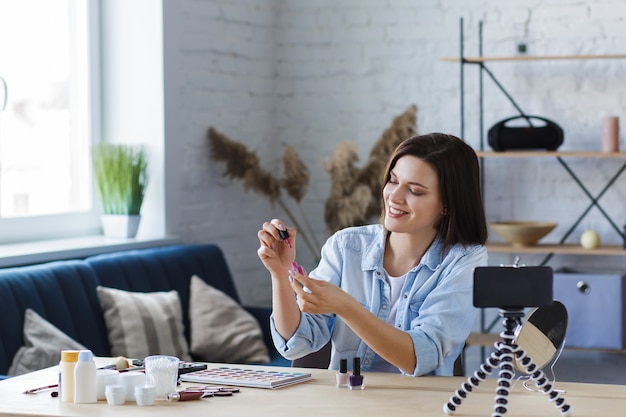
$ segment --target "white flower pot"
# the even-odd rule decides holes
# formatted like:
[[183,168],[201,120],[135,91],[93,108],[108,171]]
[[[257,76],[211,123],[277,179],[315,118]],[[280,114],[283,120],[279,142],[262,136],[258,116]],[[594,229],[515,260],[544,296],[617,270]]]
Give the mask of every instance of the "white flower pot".
[[105,237],[114,238],[133,238],[136,236],[140,221],[142,215],[102,215],[101,220],[103,228],[103,233]]

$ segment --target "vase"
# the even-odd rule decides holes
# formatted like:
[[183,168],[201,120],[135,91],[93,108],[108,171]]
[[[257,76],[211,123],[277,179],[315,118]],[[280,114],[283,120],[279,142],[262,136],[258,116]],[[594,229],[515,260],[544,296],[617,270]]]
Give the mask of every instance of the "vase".
[[619,118],[616,116],[607,116],[603,119],[602,140],[602,152],[608,153],[619,152]]
[[102,215],[101,220],[104,236],[110,238],[133,238],[136,236],[140,221],[142,215]]

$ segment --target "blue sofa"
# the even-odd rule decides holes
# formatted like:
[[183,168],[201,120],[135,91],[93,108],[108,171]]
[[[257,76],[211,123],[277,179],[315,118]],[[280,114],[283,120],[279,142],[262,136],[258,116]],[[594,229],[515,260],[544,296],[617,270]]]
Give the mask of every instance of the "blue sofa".
[[[0,269],[0,375],[6,375],[15,354],[24,343],[23,338],[24,311],[29,307],[75,340],[90,349],[98,356],[111,356],[107,330],[96,289],[98,285],[130,291],[147,292],[176,290],[180,296],[186,337],[189,342],[189,320],[188,313],[190,280],[193,274],[200,276],[209,284],[227,294],[240,303],[230,272],[222,252],[218,246],[213,244],[196,244],[123,251],[93,256],[83,259],[57,261],[41,264]],[[271,356],[271,365],[290,366],[290,362],[280,356],[273,346],[269,330],[269,308],[257,307],[243,307],[259,321]]]

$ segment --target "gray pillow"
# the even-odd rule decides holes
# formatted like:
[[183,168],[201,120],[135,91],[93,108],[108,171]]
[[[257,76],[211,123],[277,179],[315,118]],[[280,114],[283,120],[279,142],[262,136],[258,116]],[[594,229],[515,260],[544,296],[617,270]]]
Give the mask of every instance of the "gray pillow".
[[188,344],[184,336],[184,328],[182,320],[182,309],[178,293],[174,290],[167,292],[133,292],[98,286],[97,291],[104,314],[112,356],[124,356],[130,358],[144,358],[151,355],[170,355],[186,361],[191,360]]
[[263,333],[256,319],[225,293],[211,286],[195,275],[191,279],[189,313],[191,325],[191,354],[200,360],[210,362],[237,363],[266,363],[270,361],[268,350],[263,338]]
[[25,310],[24,325],[23,329],[25,346],[19,348],[13,359],[12,363],[8,371],[8,375],[15,376],[20,375],[59,364],[61,356],[61,350],[83,350],[87,348],[75,341],[52,324],[43,318],[33,310],[29,308]]

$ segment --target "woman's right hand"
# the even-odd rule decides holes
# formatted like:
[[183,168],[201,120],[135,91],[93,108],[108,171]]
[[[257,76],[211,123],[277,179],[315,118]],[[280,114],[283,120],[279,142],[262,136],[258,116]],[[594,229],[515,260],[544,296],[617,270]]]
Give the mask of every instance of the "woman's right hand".
[[[265,222],[258,234],[260,245],[257,253],[262,262],[273,278],[283,278],[287,279],[291,263],[295,260],[296,240],[297,232],[295,228],[289,228],[279,219],[273,219],[269,222]],[[279,235],[282,230],[288,232],[288,238],[284,239]]]

